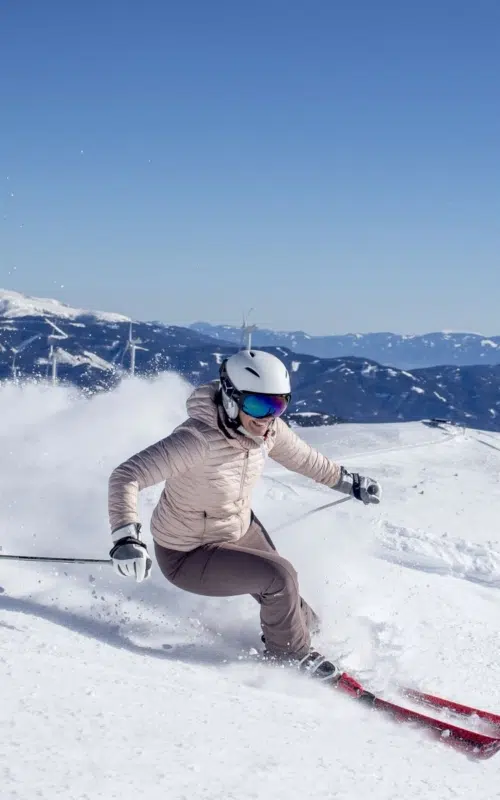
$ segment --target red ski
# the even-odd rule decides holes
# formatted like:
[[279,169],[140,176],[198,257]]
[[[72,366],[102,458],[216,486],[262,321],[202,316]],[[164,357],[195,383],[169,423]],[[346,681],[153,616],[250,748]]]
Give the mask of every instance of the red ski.
[[466,718],[476,717],[492,726],[491,734],[480,733],[416,711],[383,699],[367,690],[347,673],[343,673],[338,681],[334,684],[336,688],[348,694],[361,702],[386,713],[398,721],[413,722],[426,729],[434,736],[442,741],[479,759],[488,759],[500,750],[500,715],[476,709],[412,689],[404,689],[403,693],[409,700],[435,709],[451,711]]
[[411,688],[406,687],[401,690],[406,697],[419,704],[438,709],[447,710],[464,717],[476,717],[498,728],[499,736],[500,734],[500,715],[465,705]]

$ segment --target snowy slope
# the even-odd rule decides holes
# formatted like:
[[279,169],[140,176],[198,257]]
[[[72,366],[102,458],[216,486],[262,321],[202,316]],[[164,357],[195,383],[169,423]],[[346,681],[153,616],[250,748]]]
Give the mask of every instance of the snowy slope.
[[[392,800],[471,798],[487,800],[500,797],[497,759],[477,763],[414,730],[385,720],[345,698],[289,673],[250,662],[247,651],[258,643],[259,626],[255,603],[249,598],[207,599],[185,594],[166,584],[155,569],[151,581],[141,586],[116,578],[108,567],[29,565],[8,561],[0,564],[0,675],[2,683],[2,800],[70,798],[74,800],[158,800],[353,799]],[[385,502],[377,510],[352,502],[298,520],[301,515],[335,498],[334,494],[270,462],[255,497],[255,508],[282,552],[298,566],[303,593],[324,617],[325,625],[317,643],[364,681],[390,695],[396,677],[459,700],[500,711],[498,592],[500,585],[500,539],[498,532],[500,437],[477,432],[454,436],[414,423],[391,425],[351,425],[314,429],[300,433],[332,457],[382,479]],[[106,490],[109,472],[120,460],[165,434],[183,418],[188,385],[171,374],[152,381],[126,381],[114,392],[83,401],[65,388],[0,386],[2,552],[107,558]],[[145,529],[159,486],[140,497]]]

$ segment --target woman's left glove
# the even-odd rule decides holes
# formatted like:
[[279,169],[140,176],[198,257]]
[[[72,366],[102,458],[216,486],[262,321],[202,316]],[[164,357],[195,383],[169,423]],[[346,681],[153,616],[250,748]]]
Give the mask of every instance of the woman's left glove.
[[378,482],[371,478],[360,475],[357,473],[350,473],[341,466],[341,475],[339,481],[333,488],[343,493],[350,495],[366,504],[372,503],[379,504],[381,499],[382,490]]

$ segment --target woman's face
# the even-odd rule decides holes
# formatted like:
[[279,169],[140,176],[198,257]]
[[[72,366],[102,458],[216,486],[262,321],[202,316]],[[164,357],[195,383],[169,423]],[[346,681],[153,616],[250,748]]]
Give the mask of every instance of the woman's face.
[[239,416],[241,423],[245,430],[254,435],[263,437],[266,434],[274,418],[271,416],[259,419],[250,416],[241,410]]

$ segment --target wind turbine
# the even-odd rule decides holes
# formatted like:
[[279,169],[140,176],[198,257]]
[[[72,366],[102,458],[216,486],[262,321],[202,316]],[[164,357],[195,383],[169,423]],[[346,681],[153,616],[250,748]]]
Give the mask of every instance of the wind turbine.
[[[16,347],[11,346],[10,349],[13,354],[12,362],[11,367],[12,377],[15,382],[17,380],[17,376],[16,357],[20,353],[26,348],[34,341],[41,337],[40,332],[30,337],[22,342]],[[2,350],[6,350],[3,347]]]
[[142,340],[138,339],[133,339],[132,334],[132,321],[129,327],[129,335],[124,352],[124,356],[128,349],[130,352],[130,374],[133,376],[135,373],[135,356],[136,350],[140,350],[147,351],[149,348],[144,347],[139,344]]
[[69,336],[56,325],[46,318],[44,318],[45,322],[50,326],[51,326],[54,332],[49,334],[47,337],[47,341],[49,348],[48,362],[52,365],[52,383],[54,386],[57,382],[57,354],[58,348],[53,346],[55,341],[69,338]]
[[257,330],[257,324],[248,324],[247,317],[254,309],[250,308],[247,315],[243,314],[243,320],[241,325],[242,337],[242,342],[243,348],[241,349],[250,350],[251,348],[251,341],[252,333]]
[[254,309],[250,308],[247,313],[243,313],[243,321],[240,327],[242,332],[241,339],[242,349],[249,350],[251,349],[251,345],[252,335],[259,327],[256,323],[250,324],[248,322],[248,317]]

